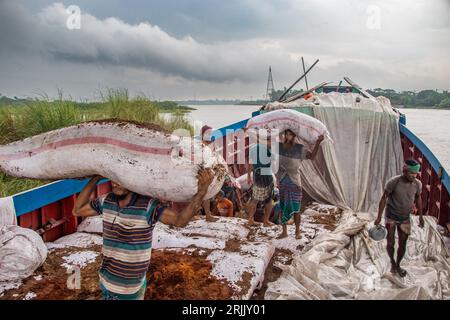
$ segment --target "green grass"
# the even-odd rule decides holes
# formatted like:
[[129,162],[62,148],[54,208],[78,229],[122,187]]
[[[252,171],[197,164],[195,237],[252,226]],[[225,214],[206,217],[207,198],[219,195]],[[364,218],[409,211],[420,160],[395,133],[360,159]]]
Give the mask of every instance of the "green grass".
[[[109,89],[101,93],[102,101],[87,103],[76,102],[66,98],[60,93],[58,99],[52,100],[45,96],[32,100],[28,99],[17,105],[0,105],[0,144],[5,144],[46,132],[76,124],[86,121],[115,118],[157,124],[172,132],[180,128],[189,131],[192,136],[194,129],[187,120],[186,115],[190,108],[179,106],[175,103],[169,101],[161,102],[155,102],[144,96],[130,97],[128,90],[124,89]],[[42,181],[10,177],[0,172],[0,197],[8,196],[20,192],[48,183],[48,181]],[[161,115],[169,111],[173,115],[168,119]]]

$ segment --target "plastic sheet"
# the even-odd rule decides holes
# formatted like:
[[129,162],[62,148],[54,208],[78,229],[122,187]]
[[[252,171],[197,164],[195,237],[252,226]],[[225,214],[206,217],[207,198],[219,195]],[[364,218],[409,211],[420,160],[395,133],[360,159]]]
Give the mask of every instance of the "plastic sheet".
[[373,224],[368,222],[374,218],[368,214],[358,214],[348,211],[342,219],[340,224],[334,232],[320,235],[304,249],[302,253],[295,256],[291,265],[283,267],[283,273],[277,281],[269,283],[265,298],[270,299],[424,299],[450,299],[450,263],[449,254],[437,229],[435,219],[431,217],[425,217],[425,228],[418,228],[418,217],[412,217],[412,233],[408,241],[407,251],[401,265],[408,273],[405,279],[390,273],[390,261],[386,251],[386,240],[377,243],[368,237],[368,230]]

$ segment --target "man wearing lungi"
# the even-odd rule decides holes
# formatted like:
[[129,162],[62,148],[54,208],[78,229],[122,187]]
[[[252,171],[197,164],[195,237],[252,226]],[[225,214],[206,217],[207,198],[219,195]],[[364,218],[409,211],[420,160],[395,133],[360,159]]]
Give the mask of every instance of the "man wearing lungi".
[[[411,227],[410,216],[414,209],[415,204],[419,214],[419,227],[423,228],[424,224],[422,213],[422,201],[421,197],[422,185],[421,181],[417,179],[418,174],[420,170],[420,164],[414,160],[407,160],[403,168],[403,174],[391,178],[386,184],[384,193],[379,204],[378,216],[374,223],[376,225],[380,225],[383,212],[386,206],[385,215],[385,224],[388,233],[387,238],[387,250],[391,263],[391,273],[398,273],[401,278],[407,275],[407,271],[400,267],[400,263],[406,251],[407,239],[411,232]],[[395,233],[396,229],[398,233],[398,243],[397,260],[394,259],[395,247]]]
[[280,239],[288,236],[287,229],[287,223],[294,215],[296,239],[301,239],[300,226],[301,218],[300,213],[302,196],[302,192],[300,170],[300,165],[301,161],[308,159],[312,160],[316,157],[320,144],[324,139],[323,135],[319,137],[312,152],[307,151],[304,145],[295,142],[296,136],[292,131],[288,129],[281,136],[281,141],[279,145],[279,168],[276,177],[278,185],[280,197],[280,205],[282,217],[281,219],[282,231],[278,238]]

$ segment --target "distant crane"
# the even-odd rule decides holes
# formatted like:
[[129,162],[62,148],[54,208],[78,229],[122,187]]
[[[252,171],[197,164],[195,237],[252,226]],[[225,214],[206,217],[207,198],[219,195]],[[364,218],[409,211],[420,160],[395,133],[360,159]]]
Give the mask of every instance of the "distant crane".
[[271,66],[269,68],[269,72],[267,84],[266,95],[266,99],[270,101],[271,101],[275,92],[273,80]]

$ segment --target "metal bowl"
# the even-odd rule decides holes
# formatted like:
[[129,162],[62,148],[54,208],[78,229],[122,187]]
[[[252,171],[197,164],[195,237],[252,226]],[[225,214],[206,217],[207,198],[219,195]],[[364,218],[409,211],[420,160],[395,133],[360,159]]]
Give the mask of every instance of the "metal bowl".
[[384,226],[380,225],[372,227],[369,231],[369,235],[372,239],[376,241],[380,241],[386,238],[387,234],[387,230]]

